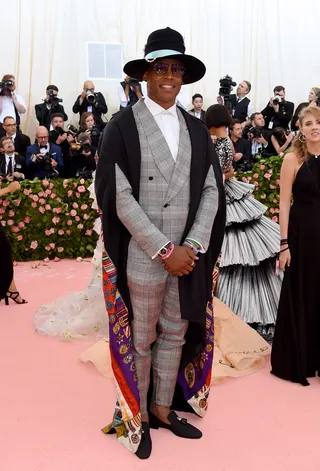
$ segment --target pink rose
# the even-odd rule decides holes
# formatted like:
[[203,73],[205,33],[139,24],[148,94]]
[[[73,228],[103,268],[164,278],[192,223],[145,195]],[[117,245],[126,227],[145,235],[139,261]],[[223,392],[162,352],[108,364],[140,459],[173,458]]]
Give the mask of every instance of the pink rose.
[[17,226],[13,226],[11,230],[12,230],[12,232],[16,233],[20,231],[19,227]]
[[49,258],[45,258],[44,261],[46,263],[48,263],[49,262]]
[[50,228],[51,235],[52,234],[56,233],[55,232],[55,228]]
[[49,188],[52,189],[54,188],[54,184],[52,182],[49,184]]
[[77,215],[77,212],[74,210],[71,210],[70,214],[73,218],[74,217]]
[[8,214],[9,217],[13,217],[15,214],[13,210],[10,210]]
[[46,194],[47,196],[52,194],[52,193],[51,189],[47,189],[46,192]]
[[26,227],[25,226],[25,224],[22,220],[21,223],[20,221],[18,225],[19,227],[20,228]]
[[51,207],[48,203],[45,207],[45,208],[47,211],[51,210]]
[[60,262],[60,258],[59,257],[55,257],[54,260],[54,262]]
[[18,235],[17,238],[18,241],[20,241],[24,238],[23,237],[22,235]]
[[72,190],[68,190],[67,195],[69,197],[71,197],[73,193],[73,191]]
[[275,189],[276,187],[274,185],[270,184],[269,187],[271,189]]
[[24,189],[23,193],[27,196],[30,194],[31,190],[27,189]]
[[73,182],[73,186],[76,187],[77,187],[77,183],[75,182]]
[[84,185],[85,181],[84,179],[80,179],[80,184],[83,185]]
[[272,171],[274,170],[270,169],[269,168],[268,173],[272,174],[274,172]]
[[260,184],[256,181],[253,182],[256,187],[260,186],[258,185]]
[[33,195],[33,201],[38,202],[39,201],[39,197],[37,195]]
[[87,204],[82,204],[81,209],[83,211],[87,210],[88,207]]
[[270,213],[273,214],[275,213],[275,209],[274,208],[270,208]]
[[77,228],[80,230],[84,229],[83,228],[83,225],[82,224],[78,224]]
[[87,230],[85,233],[86,236],[91,236],[92,234],[92,230]]
[[44,205],[46,202],[46,200],[42,198],[39,200],[39,204]]
[[19,200],[13,200],[13,202],[16,206],[20,206],[21,201]]
[[47,237],[51,235],[51,230],[45,230],[45,234]]
[[71,226],[72,224],[72,220],[68,220],[67,223],[68,226]]
[[6,221],[1,221],[2,226],[5,227],[6,225]]
[[70,230],[66,230],[66,233],[69,237],[71,233],[71,231]]
[[81,186],[80,186],[77,188],[79,193],[82,193],[86,191],[86,189],[83,185]]
[[80,198],[80,193],[78,192],[76,192],[76,197],[79,198]]
[[78,205],[75,201],[72,206],[73,206],[74,209],[77,209],[78,207]]
[[30,248],[34,250],[38,247],[38,242],[36,241],[32,241],[30,245]]
[[24,219],[24,222],[28,224],[30,222],[31,218],[28,216],[27,215]]
[[277,216],[273,216],[272,219],[272,221],[277,222],[278,222],[278,217]]
[[55,248],[55,244],[54,243],[50,243],[49,245],[51,249],[54,249]]
[[66,179],[63,181],[63,185],[65,189],[67,187],[69,183],[68,179]]
[[273,200],[273,203],[277,203],[277,199],[275,197]]
[[31,205],[33,208],[37,208],[37,203],[36,202],[32,202]]
[[265,169],[265,165],[260,165],[260,170],[264,170]]
[[62,199],[59,197],[55,199],[57,200],[57,201],[61,203]]
[[47,245],[45,248],[45,250],[50,251],[51,249],[50,245]]
[[250,176],[247,177],[248,181],[251,181],[252,177]]
[[4,214],[5,213],[5,209],[4,208],[0,208],[0,214]]
[[266,179],[270,179],[271,178],[271,174],[267,172],[267,173],[264,174],[264,176]]
[[75,219],[78,223],[80,221],[80,217],[78,216],[76,216]]
[[14,221],[12,220],[8,220],[7,223],[8,226],[12,226],[14,223]]
[[242,181],[246,183],[248,182],[247,178],[246,177],[242,177]]
[[42,191],[41,190],[38,194],[38,195],[40,198],[44,196],[44,192]]
[[43,214],[45,213],[45,208],[42,206],[39,207],[39,212]]
[[276,179],[276,184],[279,185],[280,185],[280,179]]
[[63,211],[62,210],[59,206],[58,208],[54,208],[53,211],[54,213],[59,214]]
[[58,217],[54,217],[53,219],[52,217],[52,221],[55,225],[58,224],[60,222],[60,218]]
[[3,204],[4,207],[6,207],[10,205],[10,202],[8,200],[4,200],[2,204]]
[[64,235],[64,230],[60,229],[58,232],[58,233],[60,236]]
[[52,192],[51,195],[52,200],[53,199],[56,198],[57,195],[56,194]]
[[57,250],[60,254],[61,253],[64,251],[64,248],[62,247],[58,247]]
[[279,213],[280,211],[279,207],[278,209],[277,207],[275,210],[275,213]]
[[254,180],[255,179],[259,178],[259,174],[257,173],[256,172],[253,176]]
[[86,214],[84,214],[83,217],[84,220],[88,220],[89,218],[90,217]]
[[43,186],[45,187],[49,186],[49,182],[47,180],[43,180],[42,183]]

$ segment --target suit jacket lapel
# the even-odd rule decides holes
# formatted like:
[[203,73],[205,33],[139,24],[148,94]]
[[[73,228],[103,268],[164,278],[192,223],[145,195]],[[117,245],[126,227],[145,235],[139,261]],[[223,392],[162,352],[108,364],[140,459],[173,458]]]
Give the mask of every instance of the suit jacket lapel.
[[175,165],[175,162],[173,158],[167,142],[152,115],[142,99],[135,105],[138,116],[145,133],[147,140],[152,152],[155,162],[168,184],[170,183]]
[[174,169],[169,187],[167,193],[167,201],[169,201],[176,196],[183,187],[190,176],[191,156],[191,144],[189,132],[184,118],[179,108],[177,108],[178,118],[179,118],[180,130],[179,146],[176,164]]

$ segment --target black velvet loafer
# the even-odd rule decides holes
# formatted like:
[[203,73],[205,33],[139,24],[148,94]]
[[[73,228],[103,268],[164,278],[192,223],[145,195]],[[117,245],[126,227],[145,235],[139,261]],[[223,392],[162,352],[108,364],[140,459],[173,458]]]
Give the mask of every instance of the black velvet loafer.
[[154,415],[149,412],[149,423],[151,428],[155,429],[164,428],[169,430],[176,435],[183,438],[194,439],[198,439],[202,437],[202,432],[192,425],[188,423],[186,419],[180,417],[173,411],[171,411],[168,416],[168,418],[170,425],[163,422]]
[[141,441],[139,445],[138,449],[135,454],[141,459],[146,459],[150,457],[152,449],[152,442],[150,434],[150,428],[148,423],[146,422],[142,422],[142,434]]

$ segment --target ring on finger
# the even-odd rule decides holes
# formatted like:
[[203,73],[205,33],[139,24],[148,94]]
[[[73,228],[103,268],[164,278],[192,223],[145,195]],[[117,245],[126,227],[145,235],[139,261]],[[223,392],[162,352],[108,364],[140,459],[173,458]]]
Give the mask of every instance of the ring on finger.
[[192,267],[196,264],[194,263],[196,262],[192,261],[191,266]]

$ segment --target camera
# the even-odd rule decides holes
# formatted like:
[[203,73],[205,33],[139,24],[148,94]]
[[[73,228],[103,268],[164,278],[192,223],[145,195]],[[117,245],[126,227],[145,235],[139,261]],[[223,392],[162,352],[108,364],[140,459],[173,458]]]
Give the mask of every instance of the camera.
[[84,167],[83,169],[78,171],[77,173],[77,177],[80,178],[82,178],[86,180],[88,179],[92,179],[92,177],[93,171]]
[[90,89],[86,89],[86,98],[88,102],[92,104],[93,102],[94,104],[95,99],[95,95]]
[[76,126],[70,125],[68,125],[66,130],[63,128],[59,126],[55,127],[54,130],[59,136],[60,136],[66,133],[74,137],[78,134],[78,129],[74,127]]
[[262,128],[260,127],[251,127],[248,132],[249,135],[249,132],[252,136],[252,140],[253,139],[264,137],[262,135]]
[[88,143],[82,143],[80,149],[81,153],[82,151],[86,153],[91,153],[91,145]]
[[272,99],[273,104],[276,104],[274,105],[279,104],[279,106],[281,102],[282,104],[282,99],[279,95],[275,95]]
[[132,77],[132,79],[131,77],[128,83],[130,87],[139,87],[140,84],[138,80]]
[[233,87],[237,85],[229,75],[226,75],[226,76],[220,79],[219,82],[220,86],[219,91],[219,95],[223,97],[224,99],[224,103],[227,109],[230,110],[232,109],[232,106],[230,98],[231,93],[233,89]]
[[55,106],[59,103],[63,102],[63,99],[57,97],[59,96],[55,95],[53,90],[49,89],[48,91],[47,89],[47,93],[49,97],[46,101],[47,101],[47,103],[52,105]]
[[15,85],[15,82],[12,80],[8,80],[4,81],[1,81],[0,84],[0,89],[2,89],[0,93],[0,96],[11,96],[12,92],[9,87],[11,87]]

